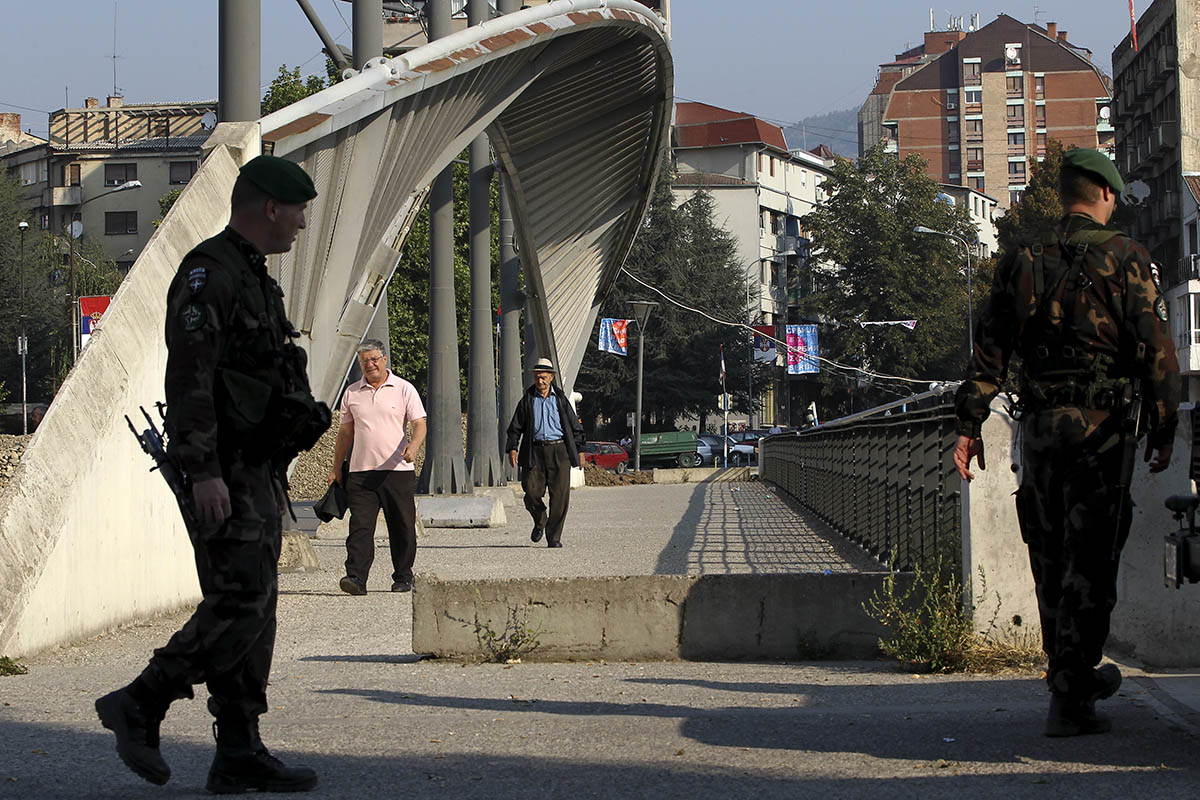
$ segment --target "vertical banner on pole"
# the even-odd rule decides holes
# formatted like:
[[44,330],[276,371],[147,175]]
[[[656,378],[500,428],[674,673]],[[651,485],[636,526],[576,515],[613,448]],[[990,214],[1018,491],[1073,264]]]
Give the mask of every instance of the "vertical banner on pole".
[[78,298],[80,319],[80,339],[79,346],[81,350],[88,342],[91,334],[98,325],[111,300],[111,296],[87,296]]
[[814,374],[819,372],[818,358],[819,354],[817,326],[813,324],[803,325],[786,325],[787,354],[787,374],[791,375],[808,374]]

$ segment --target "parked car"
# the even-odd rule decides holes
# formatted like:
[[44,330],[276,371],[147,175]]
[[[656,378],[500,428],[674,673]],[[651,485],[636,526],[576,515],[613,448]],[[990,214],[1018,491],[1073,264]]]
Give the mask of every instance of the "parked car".
[[[724,458],[725,446],[719,434],[700,434],[697,443],[697,454],[701,460],[697,466],[703,465],[712,466],[717,458]],[[728,439],[728,465],[735,466],[752,463],[756,461],[754,445],[737,441],[731,435]]]
[[629,460],[629,455],[619,444],[612,442],[586,442],[580,454],[581,465],[585,463],[592,463],[601,468],[615,470],[618,474],[622,474],[626,471]]

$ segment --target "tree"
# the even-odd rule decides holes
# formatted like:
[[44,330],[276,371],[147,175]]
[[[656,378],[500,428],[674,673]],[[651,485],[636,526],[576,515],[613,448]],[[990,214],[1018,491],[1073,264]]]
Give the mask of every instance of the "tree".
[[1006,213],[996,220],[999,247],[1002,251],[1011,249],[1020,241],[1038,241],[1053,231],[1063,216],[1063,209],[1059,195],[1058,188],[1062,157],[1065,151],[1061,142],[1048,138],[1044,160],[1032,162],[1029,181],[1020,201],[1012,205]]
[[[924,381],[960,378],[967,356],[967,282],[962,245],[950,237],[913,232],[920,225],[974,242],[978,236],[965,208],[940,201],[938,184],[924,174],[925,162],[913,154],[901,161],[885,152],[880,142],[855,162],[839,158],[822,187],[829,200],[801,219],[812,243],[815,291],[801,301],[800,316],[819,321],[822,356],[864,371],[834,370],[822,364],[821,391],[836,412],[863,408],[924,388],[910,383],[877,381],[866,373],[876,372]],[[859,323],[916,319],[913,331],[898,325],[863,326]],[[976,297],[985,296],[987,277],[978,270],[973,274]]]
[[[671,430],[680,416],[703,416],[718,410],[721,346],[725,349],[729,392],[746,385],[748,356],[745,330],[714,322],[697,313],[673,305],[623,272],[601,306],[600,317],[627,318],[631,315],[630,299],[649,299],[660,303],[651,316],[645,340],[643,403],[643,430]],[[714,223],[714,205],[711,195],[702,189],[685,202],[674,205],[671,169],[663,168],[646,218],[625,265],[629,272],[672,297],[722,320],[741,321],[745,315],[745,277],[742,265],[738,264],[734,239]],[[580,410],[586,427],[611,423],[610,434],[624,428],[625,416],[636,405],[636,336],[631,325],[630,357],[624,359],[588,346],[576,385],[584,397]],[[744,393],[736,396],[738,409],[748,408]]]
[[299,66],[289,71],[286,64],[282,64],[276,77],[268,87],[261,102],[261,114],[264,116],[318,92],[325,88],[325,79],[315,74],[302,79]]

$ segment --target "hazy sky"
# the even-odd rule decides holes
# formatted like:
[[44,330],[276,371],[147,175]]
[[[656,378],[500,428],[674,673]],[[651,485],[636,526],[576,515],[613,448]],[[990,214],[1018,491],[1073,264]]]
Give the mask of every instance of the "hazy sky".
[[[910,0],[672,0],[675,96],[739,110],[784,123],[815,114],[860,106],[874,81],[878,65],[920,40],[929,26],[930,5]],[[43,0],[6,4],[0,111],[22,113],[22,127],[45,136],[48,112],[65,106],[79,107],[86,96],[104,97],[113,91],[114,13],[116,21],[117,86],[128,102],[174,101],[216,99],[217,1],[211,0]],[[935,25],[944,29],[951,14],[963,17],[965,25],[976,12],[984,25],[1003,12],[1025,22],[1058,22],[1074,45],[1088,47],[1104,70],[1111,73],[1111,52],[1129,30],[1128,0],[1023,0],[1015,3],[976,2],[958,6],[934,5]],[[284,62],[308,74],[324,73],[319,41],[294,0],[261,0],[263,19],[262,84],[267,85]],[[322,21],[339,42],[351,45],[350,4],[336,0],[310,0]],[[1139,15],[1150,0],[1134,0]]]

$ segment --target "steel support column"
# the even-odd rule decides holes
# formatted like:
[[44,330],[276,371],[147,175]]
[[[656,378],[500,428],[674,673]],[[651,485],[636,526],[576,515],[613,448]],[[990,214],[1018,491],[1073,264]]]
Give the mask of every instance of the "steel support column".
[[[498,172],[500,274],[500,306],[501,310],[500,359],[501,409],[499,423],[499,441],[502,455],[505,447],[507,427],[515,413],[523,391],[523,380],[521,350],[521,314],[524,303],[524,295],[519,286],[520,265],[515,246],[511,202],[508,194],[507,179],[503,171]],[[517,480],[517,470],[502,458],[507,479]]]
[[[432,182],[429,194],[430,224],[430,290],[428,396],[428,433],[425,459],[418,485],[418,492],[432,494],[464,494],[473,492],[462,449],[462,410],[460,394],[454,283],[453,182],[452,166],[442,171]],[[445,37],[452,32],[450,0],[431,0],[425,5],[431,40]]]
[[219,60],[218,73],[218,119],[222,122],[257,120],[261,115],[260,77],[261,65],[261,0],[220,0],[218,18]]
[[362,70],[368,60],[383,55],[383,44],[382,0],[353,0],[352,31],[352,48],[353,64],[355,69]]

